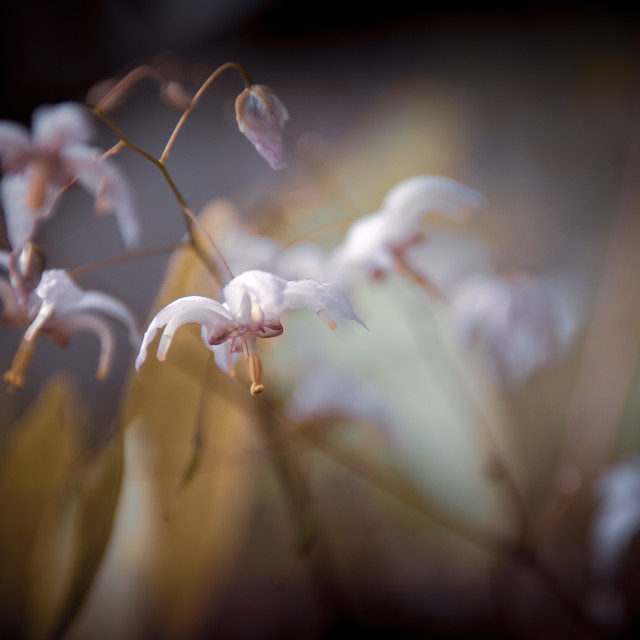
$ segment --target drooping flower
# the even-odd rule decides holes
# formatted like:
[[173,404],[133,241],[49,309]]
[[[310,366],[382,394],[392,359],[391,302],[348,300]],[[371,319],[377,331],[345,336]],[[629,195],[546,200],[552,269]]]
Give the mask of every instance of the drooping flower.
[[260,154],[275,171],[286,167],[283,155],[282,133],[285,123],[289,117],[286,107],[270,87],[254,84],[247,88],[237,97],[235,105],[237,122],[240,130],[249,140]]
[[136,320],[126,305],[117,299],[102,292],[80,290],[64,269],[44,270],[38,285],[29,298],[27,306],[21,303],[15,291],[6,280],[0,280],[0,297],[3,301],[3,312],[1,320],[3,324],[25,328],[24,336],[11,368],[3,377],[11,390],[22,387],[26,370],[29,364],[39,337],[45,335],[60,346],[65,346],[73,333],[80,330],[92,331],[100,340],[100,353],[96,377],[102,380],[109,372],[113,355],[115,342],[112,330],[99,313],[109,316],[119,321],[127,328],[131,345],[135,348],[141,343]]
[[480,206],[484,199],[479,193],[449,178],[429,175],[419,175],[403,180],[392,188],[384,198],[380,210],[355,221],[347,231],[344,241],[333,251],[328,260],[328,275],[342,286],[347,288],[360,279],[382,279],[398,267],[409,270],[405,260],[405,254],[408,249],[423,242],[425,238],[421,230],[422,220],[428,213],[439,213],[457,222],[465,220],[471,210]]
[[543,367],[556,361],[567,346],[568,337],[563,327],[560,312],[550,291],[542,280],[524,276],[505,278],[489,273],[481,273],[470,277],[455,288],[451,296],[454,329],[463,345],[477,349],[489,371],[498,382],[507,386],[522,383],[532,374]]
[[256,349],[256,338],[267,338],[280,335],[283,331],[280,316],[286,309],[303,308],[314,310],[332,329],[338,328],[330,313],[336,313],[365,325],[355,314],[349,301],[335,285],[312,280],[288,281],[265,271],[252,270],[242,273],[227,284],[222,291],[224,303],[202,296],[190,296],[177,299],[165,307],[154,317],[145,333],[135,365],[138,370],[146,359],[149,346],[160,328],[165,327],[157,351],[158,359],[164,360],[177,328],[185,323],[194,322],[200,324],[203,343],[214,353],[216,364],[228,374],[238,354],[244,352],[253,395],[261,393],[264,388],[262,381],[262,363]]
[[596,493],[598,504],[591,530],[591,552],[594,569],[600,578],[612,578],[620,568],[622,560],[631,542],[640,532],[640,460],[636,457],[621,462],[610,468],[598,483]]
[[13,249],[17,250],[32,237],[40,221],[51,215],[60,189],[77,179],[95,198],[96,213],[115,213],[126,245],[133,246],[138,242],[140,230],[131,189],[119,169],[109,161],[101,159],[101,151],[87,144],[92,134],[92,127],[85,108],[75,103],[63,103],[58,105],[38,107],[33,113],[31,134],[22,124],[0,120],[0,154],[4,175],[1,185],[1,195],[9,240]]

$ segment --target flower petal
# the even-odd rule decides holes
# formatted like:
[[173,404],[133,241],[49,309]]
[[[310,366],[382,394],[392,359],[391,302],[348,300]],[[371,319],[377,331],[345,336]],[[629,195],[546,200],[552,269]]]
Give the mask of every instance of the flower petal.
[[34,143],[39,147],[51,150],[59,150],[68,145],[88,142],[93,134],[93,127],[86,107],[77,103],[67,102],[56,105],[47,105],[37,108],[34,112],[32,118],[32,134]]
[[288,282],[283,295],[283,301],[281,309],[306,308],[313,310],[334,330],[336,325],[332,318],[325,312],[337,313],[349,319],[354,320],[366,328],[365,323],[354,313],[351,303],[335,284],[323,283],[310,279]]
[[28,206],[29,181],[26,174],[5,175],[0,184],[0,192],[9,242],[14,250],[19,248],[34,236],[38,222],[50,215],[54,205],[58,188],[52,185],[46,185],[45,197],[42,206],[35,210]]
[[482,206],[484,199],[480,193],[452,179],[446,177],[430,175],[417,175],[404,180],[394,186],[386,195],[382,204],[382,209],[393,214],[394,218],[405,220],[407,224],[418,223],[420,218],[428,212],[437,212],[444,213],[454,219],[463,219],[468,211]]
[[234,320],[241,322],[248,321],[245,316],[252,310],[247,305],[246,298],[247,294],[252,303],[257,303],[268,321],[278,319],[283,299],[283,293],[287,285],[287,281],[273,274],[258,270],[252,270],[240,274],[225,286],[222,292],[227,306]]
[[102,318],[94,314],[88,313],[73,313],[62,317],[56,317],[51,321],[49,329],[52,333],[52,339],[66,342],[73,333],[82,330],[90,331],[96,335],[100,343],[100,353],[96,375],[97,380],[103,380],[109,372],[113,358],[115,341],[112,330]]
[[56,313],[65,313],[74,309],[81,300],[85,294],[74,282],[65,270],[61,269],[51,269],[43,272],[38,287],[34,290],[37,297],[45,304],[54,304],[56,308]]
[[32,148],[30,136],[28,129],[22,125],[11,121],[0,121],[0,156],[2,159],[2,167],[4,172],[11,173],[19,172],[23,170],[30,157]]
[[115,164],[103,159],[101,152],[97,149],[83,145],[74,145],[61,152],[62,160],[73,175],[77,178],[79,183],[95,197],[95,212],[100,215],[113,213],[116,217],[120,232],[128,248],[136,247],[139,242],[141,231],[135,200],[132,189],[121,171]]
[[98,311],[107,315],[119,321],[127,328],[129,341],[132,347],[138,348],[141,340],[137,320],[129,308],[122,302],[116,298],[107,294],[96,291],[87,291],[83,293],[82,297],[73,307],[72,312],[90,310]]
[[158,359],[163,359],[170,344],[175,329],[182,324],[190,322],[196,322],[202,325],[207,331],[207,342],[211,333],[230,325],[234,327],[232,319],[227,309],[220,302],[201,296],[189,296],[177,299],[159,311],[150,323],[143,337],[138,356],[134,365],[137,371],[146,359],[149,345],[153,340],[158,330],[168,324],[173,318],[177,317],[169,333],[165,330],[162,341],[158,348]]

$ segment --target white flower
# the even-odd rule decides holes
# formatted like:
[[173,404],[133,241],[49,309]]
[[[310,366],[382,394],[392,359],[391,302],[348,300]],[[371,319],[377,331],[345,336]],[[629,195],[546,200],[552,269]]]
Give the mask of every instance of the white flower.
[[391,424],[391,415],[389,409],[380,393],[369,380],[339,363],[327,353],[310,344],[298,349],[297,354],[304,365],[296,368],[295,375],[295,391],[286,404],[286,411],[290,418],[297,422],[310,422],[324,418],[351,417],[367,421],[371,424],[386,430],[387,425]]
[[307,308],[316,312],[333,330],[338,327],[329,313],[336,313],[365,325],[355,314],[348,300],[335,285],[312,280],[288,281],[267,272],[254,270],[242,273],[226,285],[222,291],[224,303],[201,296],[191,296],[178,299],[166,306],[154,317],[145,333],[135,365],[138,370],[146,359],[149,346],[160,328],[165,327],[157,351],[158,358],[163,361],[177,328],[185,323],[194,322],[202,326],[201,334],[204,344],[214,352],[216,362],[221,369],[229,373],[235,355],[244,351],[248,372],[252,383],[251,391],[254,395],[262,392],[262,364],[256,349],[256,337],[267,338],[280,335],[283,331],[280,316],[285,309]]
[[449,178],[426,175],[420,175],[406,179],[395,186],[386,194],[379,211],[356,220],[347,231],[344,241],[331,254],[328,261],[328,275],[342,286],[350,286],[360,278],[377,279],[387,276],[399,264],[404,265],[404,254],[408,248],[424,240],[421,231],[422,218],[429,213],[440,213],[457,222],[466,219],[470,210],[481,205],[484,200],[479,193]]
[[640,531],[640,459],[636,457],[617,464],[607,471],[597,484],[598,508],[592,525],[591,538],[592,560],[596,571],[601,578],[611,578],[620,567],[621,561],[631,542]]
[[284,125],[289,118],[288,113],[284,105],[275,93],[267,86],[254,84],[238,95],[235,105],[237,120],[240,131],[244,134],[273,169],[277,170],[287,167],[283,157],[282,132]]
[[32,237],[39,222],[51,215],[60,189],[76,179],[95,196],[96,213],[115,213],[126,245],[133,246],[138,242],[140,230],[130,187],[116,166],[101,158],[101,151],[87,145],[92,133],[92,127],[85,108],[75,103],[63,103],[56,106],[45,106],[35,109],[31,134],[21,124],[0,120],[0,154],[4,175],[1,185],[1,197],[4,210],[9,240],[13,249],[17,250]]
[[6,280],[0,280],[0,296],[3,300],[2,323],[26,328],[22,343],[10,370],[3,377],[11,389],[20,388],[24,383],[24,375],[39,336],[46,335],[60,346],[65,346],[72,334],[79,330],[91,331],[99,338],[101,348],[96,377],[103,380],[110,368],[115,342],[112,330],[97,311],[119,321],[127,328],[131,345],[135,348],[141,343],[135,318],[129,309],[116,298],[97,291],[83,291],[74,283],[65,270],[56,269],[43,272],[39,284],[30,297],[27,306],[20,304],[16,293]]
[[505,385],[518,384],[525,381],[532,373],[556,360],[566,347],[568,337],[563,328],[559,310],[549,289],[543,281],[523,276],[504,278],[488,273],[471,276],[454,289],[452,296],[452,308],[454,329],[463,345],[478,348],[488,369],[499,382]]

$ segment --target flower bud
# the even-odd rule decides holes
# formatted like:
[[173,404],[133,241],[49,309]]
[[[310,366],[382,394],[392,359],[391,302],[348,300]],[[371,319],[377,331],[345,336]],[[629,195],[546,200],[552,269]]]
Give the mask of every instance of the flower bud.
[[268,86],[254,84],[242,92],[236,100],[236,115],[239,128],[273,169],[278,170],[286,166],[283,156],[282,131],[285,123],[288,119],[288,113],[284,105],[272,90]]

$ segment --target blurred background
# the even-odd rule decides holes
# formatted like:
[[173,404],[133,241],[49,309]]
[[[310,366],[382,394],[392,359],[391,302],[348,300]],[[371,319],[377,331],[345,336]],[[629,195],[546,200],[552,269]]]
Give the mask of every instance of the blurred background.
[[[596,505],[592,483],[611,462],[637,453],[639,392],[636,359],[640,329],[640,181],[638,10],[623,4],[525,3],[509,10],[499,4],[394,2],[391,6],[327,1],[316,6],[285,0],[150,0],[97,2],[26,0],[1,5],[0,117],[29,123],[31,111],[40,104],[83,99],[93,84],[150,62],[194,92],[217,66],[231,59],[242,64],[257,82],[273,86],[290,112],[284,140],[289,169],[274,174],[236,129],[234,101],[243,84],[231,73],[218,80],[189,119],[168,160],[169,171],[196,213],[214,198],[229,198],[252,229],[288,243],[328,221],[347,221],[376,210],[388,189],[405,177],[423,173],[449,176],[483,193],[488,203],[470,224],[470,234],[495,249],[503,264],[532,274],[569,273],[572,284],[563,294],[578,318],[577,338],[559,364],[515,391],[500,389],[455,345],[441,311],[410,283],[395,279],[384,289],[369,284],[351,300],[372,331],[329,334],[306,318],[291,318],[282,339],[264,354],[274,384],[258,410],[240,387],[209,371],[197,336],[177,354],[174,373],[155,367],[140,383],[132,380],[131,357],[122,329],[114,369],[106,383],[94,382],[94,339],[78,335],[64,351],[42,340],[22,391],[0,391],[0,435],[11,455],[11,439],[21,426],[47,423],[46,403],[35,417],[28,412],[53,372],[63,372],[74,390],[69,405],[78,414],[83,446],[94,453],[124,429],[126,465],[115,526],[106,545],[89,558],[104,561],[70,637],[266,637],[505,637],[633,635],[638,615],[633,570],[613,580],[622,605],[591,576],[588,524]],[[335,468],[336,444],[324,458],[306,444],[293,446],[300,469],[283,471],[269,461],[282,442],[262,441],[250,425],[270,423],[304,373],[303,343],[332,355],[334,366],[371,383],[384,427],[370,430],[370,418],[332,421],[326,432],[358,458]],[[485,420],[496,433],[535,526],[540,553],[559,577],[560,587],[524,570],[528,560],[503,558],[437,524],[440,508],[508,536],[517,530],[517,514],[502,501],[503,487],[490,476],[477,423]],[[51,267],[72,268],[125,251],[114,220],[94,218],[88,195],[72,189],[38,235]],[[156,168],[126,149],[116,157],[137,189],[145,248],[178,240],[185,231],[180,213]],[[118,295],[146,324],[170,262],[166,255],[89,272],[78,284]],[[156,85],[142,82],[112,117],[145,150],[160,154],[178,116],[159,100]],[[194,267],[173,262],[163,296],[208,292]],[[205,460],[182,488],[201,414],[210,417]],[[0,366],[8,370],[21,333],[5,327],[0,333]],[[330,248],[340,241],[340,227],[312,238]],[[596,620],[585,621],[557,592],[568,593]],[[107,127],[98,126],[98,144],[105,149],[116,141]],[[400,470],[400,476],[378,477],[368,466]],[[29,559],[34,584],[39,584],[37,554]],[[30,604],[24,619],[46,610]],[[176,516],[166,518],[178,494]]]

